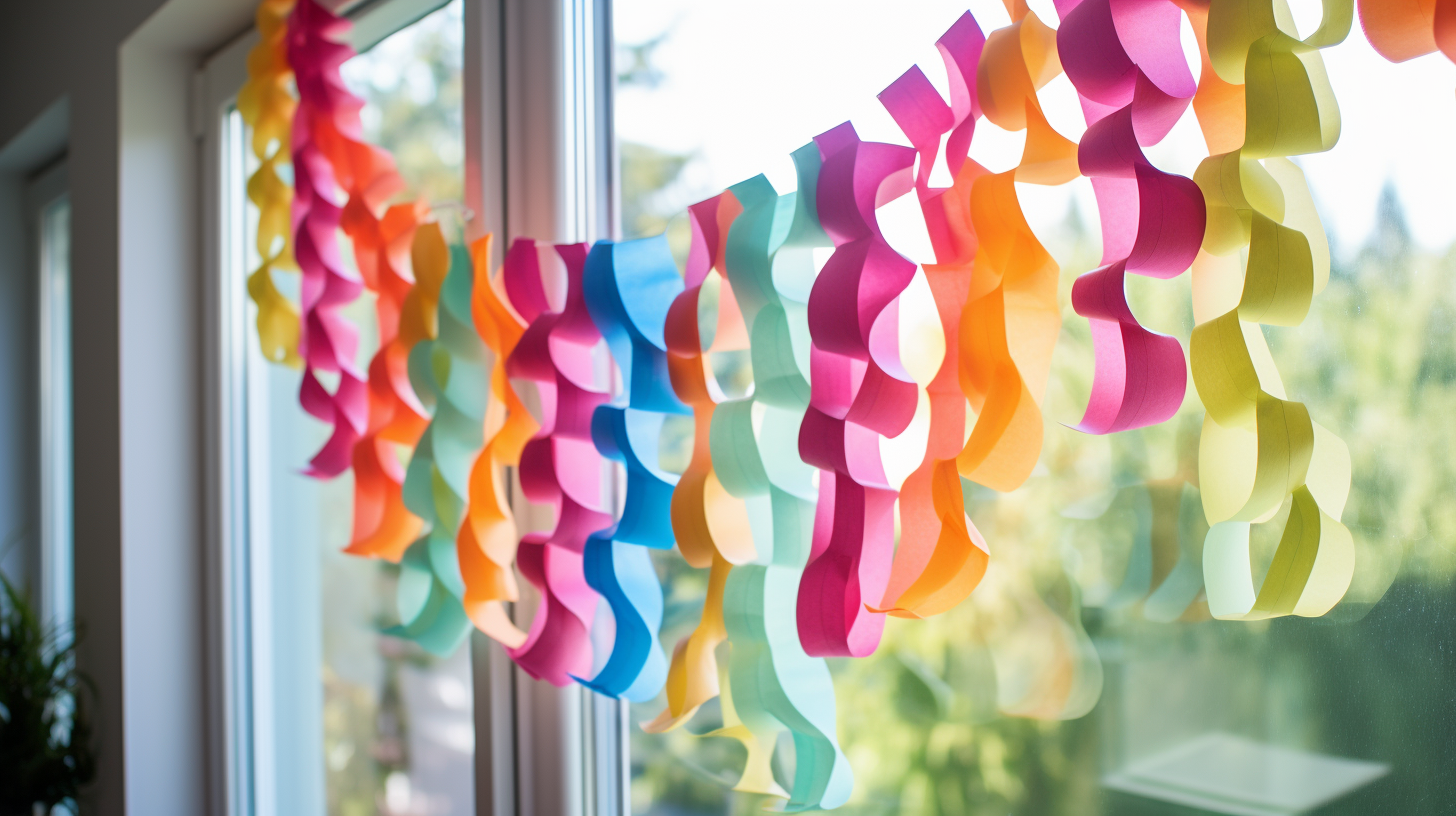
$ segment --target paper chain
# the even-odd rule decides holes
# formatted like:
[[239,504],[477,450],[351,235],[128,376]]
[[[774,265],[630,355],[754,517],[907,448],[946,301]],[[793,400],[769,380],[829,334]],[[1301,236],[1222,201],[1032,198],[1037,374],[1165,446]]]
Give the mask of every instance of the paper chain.
[[461,603],[465,590],[455,542],[466,507],[470,471],[483,445],[483,434],[489,391],[485,346],[473,323],[472,302],[475,272],[465,247],[448,248],[437,223],[421,227],[416,241],[429,248],[436,270],[444,263],[447,269],[441,281],[437,271],[429,277],[439,282],[436,337],[419,341],[410,351],[407,363],[410,383],[433,414],[410,458],[402,488],[404,505],[425,523],[426,533],[409,545],[402,558],[398,590],[401,624],[392,632],[416,641],[432,653],[447,654],[454,650],[469,631],[470,623]]
[[[1177,619],[1202,587],[1217,618],[1323,615],[1345,595],[1356,561],[1351,535],[1339,521],[1351,481],[1348,449],[1284,391],[1259,325],[1297,326],[1329,276],[1329,249],[1302,172],[1286,157],[1330,149],[1339,135],[1339,114],[1318,52],[1345,39],[1354,17],[1354,0],[1325,0],[1321,28],[1301,40],[1281,0],[1056,0],[1057,30],[1015,0],[1005,0],[1013,23],[986,36],[967,13],[937,43],[950,79],[948,101],[913,67],[879,96],[911,146],[861,141],[847,122],[794,152],[798,191],[781,195],[760,175],[688,209],[693,238],[681,277],[663,238],[553,246],[518,237],[492,278],[489,238],[452,251],[424,204],[385,206],[402,185],[390,157],[362,140],[358,101],[341,82],[343,22],[310,0],[262,0],[248,83],[238,98],[260,166],[248,186],[260,214],[258,267],[248,279],[265,356],[303,369],[302,406],[334,431],[307,471],[324,478],[355,470],[353,553],[401,563],[398,633],[444,655],[474,626],[499,641],[531,676],[643,702],[666,690],[667,708],[644,729],[668,731],[720,696],[724,726],[711,734],[740,740],[749,754],[737,789],[787,797],[789,810],[832,808],[848,800],[853,776],[836,738],[833,684],[823,656],[872,654],[889,615],[916,619],[949,611],[979,586],[990,548],[967,515],[962,480],[1009,492],[1027,480],[1042,450],[1041,402],[1060,325],[1057,266],[1026,223],[1015,185],[1091,180],[1101,217],[1102,263],[1073,284],[1072,307],[1091,324],[1095,356],[1092,393],[1078,430],[1099,435],[1162,423],[1182,406],[1189,367],[1206,412],[1198,453],[1168,482],[1114,494],[1144,519],[1116,605],[1145,600],[1152,619]],[[913,189],[924,215],[936,261],[924,265],[947,351],[933,377],[918,384],[901,356],[898,300],[918,270],[880,234],[875,210]],[[1396,62],[1439,49],[1456,60],[1456,0],[1359,0],[1362,23],[1379,53]],[[665,662],[657,640],[664,602],[648,552],[676,546],[690,566],[711,571],[701,622]],[[1178,340],[1144,329],[1126,304],[1125,275],[1171,278],[1192,267],[1195,323],[1187,364]],[[1142,150],[1160,141],[1191,105],[1211,153],[1190,180],[1152,167]],[[887,477],[879,449],[928,405],[929,431],[923,461],[900,485]],[[993,174],[968,157],[979,118],[1027,136],[1019,165]],[[1077,144],[1048,125],[1037,92],[1065,70],[1089,125]],[[376,294],[380,346],[364,378],[356,368],[358,332],[339,312],[366,287]],[[1268,575],[1256,588],[1250,568],[1249,525],[1269,521],[1288,498],[1293,507]],[[680,478],[658,465],[658,438],[666,415],[693,416],[693,458]],[[756,382],[748,396],[728,399],[712,373],[711,353],[748,350]],[[507,496],[513,466],[526,499],[553,511],[549,529],[519,536]],[[1211,524],[1201,553],[1153,530],[1198,512]],[[797,768],[789,790],[779,789],[768,763],[780,731],[793,736]],[[517,567],[541,597],[528,632],[517,627],[506,604],[518,601]],[[602,598],[615,621],[611,651],[596,656],[589,636]],[[1203,71],[1195,84],[1177,34],[1185,14],[1199,39]],[[303,278],[299,311],[273,283],[294,257]],[[1087,707],[1052,694],[1022,713],[1069,717]],[[615,521],[606,459],[624,465],[622,515]],[[699,305],[716,287],[719,311],[710,341],[699,330]],[[951,187],[929,185],[943,143]],[[351,239],[359,273],[342,263],[337,230]],[[613,402],[604,345],[623,383]],[[291,159],[295,186],[284,186],[277,168]],[[396,446],[414,448],[407,468],[399,467]],[[340,378],[332,393],[317,378],[320,370]],[[813,250],[833,248],[817,271]]]
[[604,337],[623,380],[626,399],[597,407],[592,418],[592,438],[598,452],[625,465],[626,487],[621,516],[616,525],[596,531],[588,538],[584,554],[587,583],[609,603],[615,624],[613,647],[606,662],[591,680],[579,678],[587,686],[606,695],[643,703],[657,696],[664,685],[667,665],[657,640],[663,613],[663,596],[647,549],[671,550],[675,544],[670,515],[671,499],[677,476],[659,469],[658,444],[666,414],[687,414],[689,409],[674,395],[668,374],[664,323],[668,309],[684,286],[664,236],[622,243],[597,242],[587,259],[583,285],[588,311]]
[[[561,686],[591,674],[593,657],[589,636],[599,597],[586,581],[583,562],[588,536],[612,524],[604,489],[602,458],[592,442],[593,413],[610,398],[593,352],[602,339],[587,310],[582,282],[588,250],[584,243],[544,248],[531,239],[517,239],[504,265],[505,292],[529,325],[506,364],[509,376],[535,382],[542,413],[539,431],[526,443],[520,458],[519,475],[523,494],[529,502],[551,506],[555,523],[550,531],[522,536],[517,557],[520,570],[542,596],[527,639],[509,650],[513,659],[532,676]],[[562,306],[550,306],[540,264],[543,248],[552,262],[564,266],[566,284]]]
[[[1206,135],[1211,152],[1225,137],[1232,151],[1208,157],[1194,174],[1208,204],[1207,230],[1195,275],[1211,280],[1195,299],[1195,330],[1189,347],[1194,381],[1206,410],[1199,456],[1200,489],[1210,529],[1204,548],[1204,571],[1210,611],[1215,617],[1253,619],[1292,614],[1321,616],[1342,599],[1354,573],[1354,545],[1348,530],[1338,522],[1350,485],[1350,456],[1343,442],[1311,419],[1305,405],[1288,399],[1258,324],[1298,325],[1329,278],[1329,250],[1301,170],[1283,156],[1331,149],[1339,133],[1339,114],[1317,50],[1345,39],[1353,16],[1350,3],[1327,0],[1321,27],[1306,40],[1295,39],[1293,24],[1275,8],[1216,3],[1201,21],[1206,81],[1221,94],[1245,96],[1242,140],[1234,123],[1216,138]],[[1252,583],[1249,549],[1249,524],[1270,520],[1290,495],[1294,504],[1267,576],[1259,588]],[[1247,260],[1241,284],[1239,253],[1247,247]],[[1199,111],[1200,125],[1219,117]]]
[[1182,14],[1172,0],[1142,3],[1116,3],[1111,0],[1062,0],[1056,5],[1063,20],[1057,39],[1062,64],[1078,93],[1088,126],[1077,153],[1080,171],[1091,179],[1100,211],[1103,241],[1102,267],[1077,278],[1072,294],[1073,309],[1090,320],[1096,359],[1091,401],[1078,428],[1090,433],[1106,433],[1157,424],[1171,418],[1181,405],[1186,391],[1186,364],[1178,340],[1143,329],[1127,305],[1124,277],[1129,273],[1161,278],[1177,276],[1190,267],[1203,237],[1204,205],[1199,188],[1186,178],[1157,170],[1145,157],[1141,148],[1160,142],[1188,108],[1196,85],[1181,49],[1179,26]]
[[259,42],[249,53],[247,64],[249,79],[237,95],[237,109],[251,131],[250,146],[259,165],[247,182],[247,195],[260,214],[254,245],[262,262],[248,277],[247,289],[258,310],[256,322],[262,353],[268,360],[297,368],[302,362],[298,354],[300,328],[298,310],[277,288],[272,271],[292,268],[291,189],[279,176],[278,169],[289,161],[290,133],[297,105],[288,87],[293,75],[286,52],[287,23],[295,0],[261,0],[255,16]]

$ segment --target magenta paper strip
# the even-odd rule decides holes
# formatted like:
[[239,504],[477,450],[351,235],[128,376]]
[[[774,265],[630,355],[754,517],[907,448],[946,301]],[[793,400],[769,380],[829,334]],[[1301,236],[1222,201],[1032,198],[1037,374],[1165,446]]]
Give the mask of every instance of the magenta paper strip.
[[509,376],[535,383],[540,403],[540,430],[523,448],[519,470],[522,492],[531,503],[550,505],[554,512],[554,526],[548,533],[534,532],[522,537],[516,558],[520,571],[542,596],[526,640],[509,654],[527,673],[561,687],[573,683],[573,676],[591,676],[593,656],[589,635],[600,596],[586,582],[583,566],[584,548],[588,535],[613,523],[602,490],[603,461],[591,439],[592,411],[608,401],[608,393],[596,387],[594,349],[603,341],[587,310],[583,290],[583,274],[587,253],[586,244],[557,245],[553,252],[565,266],[566,284],[564,304],[558,311],[551,308],[542,275],[542,251],[548,248],[530,239],[516,239],[504,262],[504,286],[513,305],[529,325],[506,364]]
[[1103,229],[1102,266],[1078,278],[1071,294],[1075,311],[1090,320],[1095,351],[1094,381],[1088,408],[1076,428],[1088,433],[1101,434],[1158,424],[1173,416],[1183,401],[1187,380],[1186,360],[1177,339],[1142,328],[1128,306],[1124,280],[1127,273],[1171,279],[1189,268],[1201,244],[1206,220],[1202,194],[1192,180],[1154,168],[1140,149],[1162,140],[1190,103],[1197,87],[1182,52],[1179,34],[1181,11],[1171,0],[1063,0],[1056,5],[1064,21],[1056,37],[1063,68],[1079,94],[1088,125],[1077,155],[1081,172],[1092,179]]

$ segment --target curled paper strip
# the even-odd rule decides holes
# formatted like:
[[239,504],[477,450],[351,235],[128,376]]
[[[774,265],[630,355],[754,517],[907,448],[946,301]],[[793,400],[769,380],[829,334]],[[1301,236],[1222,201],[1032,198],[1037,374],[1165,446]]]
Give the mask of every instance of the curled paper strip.
[[500,287],[504,281],[488,276],[491,236],[475,241],[471,249],[476,270],[472,307],[475,326],[493,357],[490,375],[490,395],[484,425],[486,442],[470,473],[467,513],[456,543],[465,591],[463,601],[465,612],[478,629],[511,649],[523,645],[527,636],[511,620],[503,604],[519,599],[513,566],[517,545],[517,530],[506,494],[508,479],[505,467],[518,465],[523,447],[539,428],[507,378],[506,364],[524,332],[524,322],[511,308]]
[[1359,0],[1358,4],[1361,23],[1370,42],[1377,52],[1392,62],[1401,62],[1439,50],[1449,59],[1456,63],[1456,0]]
[[[368,394],[354,359],[358,345],[358,332],[339,311],[357,297],[364,285],[378,292],[381,282],[377,264],[384,240],[376,213],[403,184],[388,153],[363,141],[359,113],[363,102],[346,90],[339,67],[355,52],[341,39],[349,24],[310,0],[301,0],[293,11],[288,30],[288,54],[299,89],[299,105],[293,128],[295,191],[294,212],[295,254],[303,276],[301,303],[304,317],[300,346],[305,365],[300,400],[308,412],[335,427],[331,438],[309,464],[310,475],[334,477],[349,467],[352,448],[368,424]],[[341,227],[352,240],[358,276],[342,264],[334,232]],[[337,372],[340,380],[333,394],[318,380],[315,371]],[[340,188],[347,198],[342,210],[334,203]]]
[[592,436],[598,452],[625,465],[626,489],[621,517],[613,526],[592,533],[585,546],[586,581],[609,603],[615,622],[613,648],[604,666],[585,685],[605,695],[643,702],[656,697],[665,683],[667,666],[657,640],[663,613],[663,594],[647,549],[671,550],[675,543],[670,510],[677,477],[659,468],[658,443],[667,414],[687,414],[690,410],[675,396],[670,382],[664,324],[670,306],[684,288],[664,235],[619,243],[600,241],[591,249],[583,278],[588,311],[605,339],[625,385],[626,399],[596,408],[592,420]]
[[1096,360],[1090,403],[1077,429],[1100,434],[1159,424],[1179,409],[1186,391],[1186,364],[1177,339],[1142,328],[1126,304],[1125,274],[1172,278],[1189,268],[1202,242],[1205,214],[1201,192],[1191,180],[1156,169],[1146,158],[1141,148],[1160,142],[1186,110],[1197,88],[1183,54],[1178,33],[1182,14],[1172,0],[1133,3],[1110,0],[1062,0],[1057,5],[1064,19],[1058,35],[1058,48],[1064,69],[1079,95],[1088,126],[1077,155],[1081,172],[1092,179],[1102,226],[1103,257],[1099,268],[1078,278],[1071,293],[1074,310],[1090,320]]
[[744,209],[729,229],[724,259],[727,275],[748,330],[755,386],[751,396],[718,404],[711,421],[710,442],[713,467],[726,491],[745,502],[753,535],[754,559],[731,569],[724,584],[724,618],[730,646],[730,669],[734,709],[761,747],[772,746],[777,730],[787,727],[795,745],[795,769],[787,810],[833,808],[845,802],[852,787],[852,772],[838,744],[832,681],[825,661],[806,655],[795,624],[800,577],[810,556],[815,494],[812,468],[799,459],[797,440],[809,400],[808,375],[810,348],[806,306],[814,275],[812,248],[831,244],[819,224],[815,200],[821,161],[817,146],[810,144],[793,153],[799,192],[778,196],[762,175],[729,188]]
[[[1042,114],[1036,91],[1057,76],[1056,34],[1025,8],[1012,5],[1017,21],[984,39],[972,16],[964,15],[938,42],[953,92],[948,106],[918,69],[905,73],[880,98],[921,156],[916,186],[937,262],[925,268],[948,344],[942,367],[929,387],[932,423],[925,461],[906,481],[901,498],[901,540],[880,608],[897,616],[920,617],[942,613],[964,600],[981,582],[988,563],[987,543],[965,516],[960,476],[1005,492],[1016,488],[1031,474],[1042,448],[1043,421],[1038,402],[1049,376],[1052,351],[1061,322],[1056,298],[1058,267],[1026,224],[1014,182],[1062,184],[1076,177],[1076,146],[1052,129]],[[967,156],[977,117],[984,115],[1000,128],[1028,131],[1019,167],[993,175]],[[946,161],[955,183],[948,189],[931,188],[927,180],[945,132]],[[967,438],[962,398],[968,400],[978,416]]]
[[[298,350],[305,364],[299,401],[308,413],[334,428],[323,449],[314,456],[306,472],[322,478],[339,474],[348,467],[353,446],[368,424],[367,386],[355,362],[359,333],[340,310],[359,296],[364,284],[359,275],[345,266],[337,243],[342,211],[335,200],[338,193],[334,169],[321,146],[338,110],[340,84],[338,67],[353,52],[337,40],[348,25],[310,0],[303,0],[295,8],[288,25],[288,54],[300,95],[292,132],[294,187],[292,213],[295,257],[301,273],[301,308],[303,319]],[[337,374],[339,381],[332,394],[320,380],[316,372]]]
[[248,54],[248,80],[237,93],[237,110],[251,131],[251,149],[260,164],[247,181],[247,197],[258,208],[258,226],[254,243],[262,262],[248,277],[247,289],[258,310],[256,323],[262,353],[268,360],[297,368],[302,363],[298,350],[300,327],[298,310],[276,287],[272,271],[293,268],[290,215],[292,191],[277,172],[280,166],[289,163],[290,132],[297,104],[289,87],[292,74],[286,51],[287,19],[296,0],[260,0],[254,19],[260,40]]
[[[880,610],[899,617],[925,617],[949,610],[966,598],[982,581],[989,559],[987,544],[966,515],[956,458],[965,440],[966,398],[959,385],[960,351],[959,335],[963,308],[968,296],[978,242],[969,208],[971,188],[987,171],[967,157],[979,109],[976,70],[986,40],[974,18],[967,12],[937,42],[950,82],[951,98],[948,106],[917,66],[906,72],[879,97],[920,156],[915,186],[937,263],[924,266],[940,320],[946,351],[939,369],[929,384],[930,424],[926,453],[920,466],[905,481],[900,492],[900,536]],[[948,132],[946,161],[955,183],[949,188],[930,187],[929,174],[939,154],[942,135]]]
[[[667,708],[643,727],[648,732],[668,731],[685,723],[703,704],[719,694],[719,670],[714,649],[727,638],[722,607],[724,585],[734,563],[745,563],[754,557],[753,541],[743,501],[726,492],[713,469],[710,438],[714,408],[725,398],[710,365],[708,352],[746,349],[747,332],[730,284],[723,275],[726,235],[743,208],[731,191],[688,207],[691,238],[682,292],[675,298],[663,321],[669,374],[677,397],[694,410],[694,439],[692,455],[672,494],[671,517],[680,552],[691,567],[712,569],[700,623],[690,635],[679,642],[673,652],[666,682]],[[718,312],[710,348],[704,349],[699,324],[699,303],[707,280],[716,269],[718,285]],[[752,776],[745,772],[743,784]],[[752,755],[756,745],[747,745]]]
[[1077,146],[1049,127],[1035,93],[1059,74],[1055,32],[1018,3],[1012,25],[992,33],[986,40],[977,71],[978,101],[988,121],[1006,130],[1026,130],[1025,145],[1019,166],[1002,173],[981,175],[971,183],[968,207],[976,244],[968,297],[962,312],[959,339],[960,384],[978,417],[957,459],[958,472],[967,479],[1002,492],[1018,488],[1030,475],[1040,455],[1044,429],[1039,403],[1049,378],[1052,352],[1062,323],[1056,294],[1059,268],[1027,224],[1015,187],[1016,182],[1057,185],[1077,177]]
[[885,617],[866,607],[882,600],[894,543],[894,505],[898,491],[889,484],[879,452],[878,437],[896,437],[908,427],[916,409],[918,388],[899,360],[898,299],[915,274],[916,264],[893,251],[876,224],[875,209],[911,190],[915,149],[884,143],[862,142],[848,122],[816,138],[822,160],[817,189],[817,206],[821,224],[837,247],[813,283],[808,304],[808,323],[813,343],[810,354],[811,398],[799,434],[799,452],[805,463],[821,469],[813,544],[799,591],[797,610],[800,639],[808,655],[866,656],[878,646]]
[[[465,589],[455,543],[464,517],[471,469],[483,445],[483,432],[489,391],[485,348],[473,324],[472,301],[475,274],[486,275],[486,270],[473,271],[471,257],[464,247],[451,247],[449,269],[439,290],[438,337],[415,344],[407,359],[410,378],[423,402],[433,408],[433,416],[419,439],[406,471],[402,494],[407,507],[430,526],[425,535],[412,544],[403,557],[399,588],[401,625],[396,632],[415,641],[434,654],[448,655],[467,635],[471,624],[462,606]],[[431,224],[422,229],[438,236],[438,225]]]
[[354,522],[348,553],[397,561],[421,530],[421,520],[405,507],[401,491],[405,473],[396,450],[399,445],[415,446],[429,419],[409,381],[408,360],[411,349],[419,342],[435,338],[439,291],[449,267],[449,251],[438,224],[416,225],[424,214],[421,205],[395,205],[381,219],[379,252],[371,265],[378,283],[376,309],[380,346],[368,368],[368,425],[353,449],[354,493]]
[[[1259,324],[1298,325],[1329,277],[1329,249],[1302,172],[1285,155],[1328,150],[1339,136],[1339,113],[1317,49],[1342,41],[1351,26],[1351,0],[1326,0],[1320,28],[1301,41],[1283,4],[1213,4],[1206,18],[1194,16],[1209,65],[1218,82],[1244,86],[1245,136],[1242,148],[1209,157],[1194,174],[1209,207],[1207,232],[1195,268],[1195,326],[1190,348],[1195,385],[1207,410],[1200,447],[1199,472],[1204,511],[1211,526],[1202,555],[1210,614],[1220,618],[1259,619],[1282,615],[1322,616],[1342,598],[1354,573],[1354,546],[1349,532],[1339,521],[1350,484],[1350,457],[1343,442],[1311,420],[1305,405],[1287,398]],[[1263,585],[1254,587],[1249,558],[1249,526],[1272,519],[1288,496],[1293,506]],[[1221,134],[1198,110],[1205,133]],[[1206,136],[1212,149],[1219,136]]]
[[[506,257],[503,279],[508,298],[529,325],[506,362],[509,376],[535,383],[541,411],[540,428],[521,451],[519,473],[523,495],[533,503],[550,505],[555,513],[551,531],[527,533],[520,541],[516,559],[521,572],[542,596],[525,641],[508,653],[531,676],[562,686],[591,673],[593,657],[589,636],[599,597],[586,581],[582,559],[588,535],[611,524],[612,518],[603,496],[602,460],[592,441],[592,414],[607,399],[594,353],[602,339],[587,310],[582,279],[588,251],[585,244],[558,245],[552,251],[531,239],[516,239]],[[564,265],[565,295],[558,308],[553,308],[543,279],[542,250],[550,252],[547,263]]]
[[[688,208],[692,235],[682,291],[674,300],[664,320],[664,336],[668,353],[668,371],[676,396],[694,410],[694,443],[692,456],[673,493],[671,512],[673,528],[685,561],[697,568],[710,567],[716,555],[729,563],[745,563],[754,557],[753,543],[742,501],[726,493],[713,470],[709,435],[714,407],[725,399],[708,358],[711,352],[739,351],[748,349],[747,330],[730,282],[723,275],[727,233],[743,208],[732,192],[726,192]],[[699,305],[705,285],[714,269],[718,286],[718,308],[710,346],[704,349],[699,324]]]

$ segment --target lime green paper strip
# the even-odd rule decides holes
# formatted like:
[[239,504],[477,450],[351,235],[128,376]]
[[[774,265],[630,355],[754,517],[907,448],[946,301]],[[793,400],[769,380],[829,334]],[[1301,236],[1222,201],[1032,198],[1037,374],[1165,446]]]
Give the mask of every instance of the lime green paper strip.
[[[1325,0],[1323,23],[1311,37],[1299,40],[1285,0],[1226,0],[1211,4],[1206,20],[1206,83],[1243,84],[1245,128],[1242,148],[1206,159],[1194,176],[1208,204],[1209,221],[1202,252],[1195,264],[1195,327],[1190,345],[1194,381],[1207,412],[1200,444],[1200,489],[1210,529],[1202,552],[1209,612],[1218,618],[1257,619],[1286,615],[1323,616],[1343,597],[1354,573],[1354,546],[1349,532],[1339,521],[1350,483],[1350,459],[1344,443],[1312,420],[1304,404],[1288,399],[1259,324],[1291,326],[1300,323],[1329,277],[1329,248],[1301,170],[1284,156],[1329,150],[1339,137],[1340,115],[1318,50],[1345,38],[1352,19],[1352,0]],[[1292,501],[1290,514],[1265,580],[1255,587],[1249,553],[1249,525],[1272,520],[1287,498]],[[1225,128],[1200,109],[1200,119],[1211,146]]]

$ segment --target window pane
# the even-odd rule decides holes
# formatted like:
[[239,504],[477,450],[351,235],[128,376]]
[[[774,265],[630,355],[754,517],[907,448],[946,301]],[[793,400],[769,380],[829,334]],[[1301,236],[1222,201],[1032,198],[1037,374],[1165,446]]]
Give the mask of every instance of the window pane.
[[[1331,241],[1335,270],[1303,324],[1265,332],[1290,394],[1350,445],[1355,475],[1343,520],[1356,538],[1360,560],[1348,602],[1324,618],[1241,622],[1211,621],[1201,594],[1170,612],[1147,599],[1170,565],[1151,551],[1152,536],[1201,549],[1204,531],[1196,484],[1199,429],[1204,412],[1192,387],[1178,416],[1155,428],[1098,438],[1070,430],[1086,405],[1093,365],[1089,329],[1068,303],[1072,280],[1099,263],[1098,214],[1085,178],[1059,189],[1017,185],[1031,226],[1060,264],[1063,325],[1045,401],[1046,439],[1038,470],[1023,487],[1007,495],[968,485],[967,510],[991,546],[992,568],[970,601],[924,622],[890,618],[882,645],[870,659],[833,660],[841,741],[856,774],[856,793],[841,814],[889,814],[1443,813],[1456,793],[1451,733],[1456,519],[1446,508],[1456,481],[1449,416],[1456,399],[1456,220],[1456,162],[1436,142],[1456,126],[1448,98],[1455,71],[1438,57],[1392,66],[1374,54],[1357,29],[1348,42],[1322,53],[1345,116],[1341,143],[1330,153],[1301,158]],[[933,42],[966,10],[965,2],[882,3],[817,0],[759,0],[723,5],[677,0],[616,0],[615,11],[623,229],[629,239],[666,230],[680,254],[687,246],[685,207],[762,171],[782,194],[795,186],[788,153],[848,118],[864,140],[907,142],[874,97],[916,62],[944,93],[945,73]],[[744,753],[732,740],[698,737],[722,721],[709,704],[684,729],[661,736],[632,731],[633,812],[658,815],[754,813],[759,803],[726,790],[742,767]],[[1171,280],[1130,279],[1130,300],[1145,325],[1187,342],[1192,328],[1190,275]],[[661,643],[669,651],[697,622],[707,578],[673,553],[659,559],[668,598]],[[913,195],[880,210],[890,243],[920,264],[933,261]],[[1150,158],[1163,169],[1189,177],[1206,152],[1191,111]],[[1022,138],[981,123],[971,156],[998,172],[1017,164]],[[1073,90],[1063,77],[1043,95],[1053,126],[1076,139],[1084,127]],[[1254,535],[1255,573],[1267,569],[1287,507]],[[986,33],[1010,22],[1000,2],[971,2]],[[781,738],[774,768],[784,786],[792,753]],[[649,721],[664,708],[664,699],[633,708],[633,722]]]
[[41,354],[41,504],[42,510],[41,595],[43,620],[67,627],[73,615],[71,425],[70,290],[70,199],[64,196],[43,207],[40,220]]
[[[394,598],[398,568],[383,561],[352,557],[341,552],[350,540],[352,476],[320,481],[299,474],[331,429],[306,414],[298,404],[299,372],[267,363],[260,355],[251,305],[248,320],[248,405],[255,784],[260,812],[398,816],[406,814],[470,814],[474,812],[472,691],[468,646],[446,659],[434,658],[411,643],[380,633],[398,621]],[[397,200],[459,201],[463,177],[461,117],[462,24],[460,0],[455,1],[394,34],[346,64],[343,76],[353,91],[364,99],[365,138],[393,153],[408,187]],[[379,346],[372,297],[367,294],[345,312],[362,329],[357,364],[362,372]],[[279,288],[297,300],[298,275],[275,274]],[[457,234],[459,217],[446,212],[440,219]],[[339,234],[347,257],[349,241]]]

